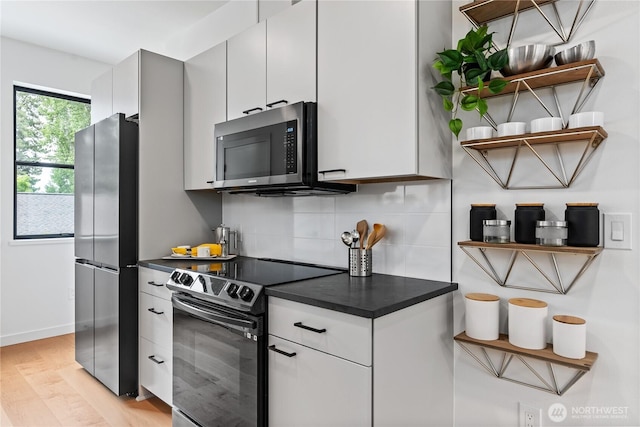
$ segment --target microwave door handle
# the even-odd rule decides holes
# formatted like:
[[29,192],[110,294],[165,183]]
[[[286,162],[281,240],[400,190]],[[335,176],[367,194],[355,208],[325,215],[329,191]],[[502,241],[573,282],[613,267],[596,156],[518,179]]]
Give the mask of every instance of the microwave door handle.
[[220,314],[207,310],[203,310],[190,304],[184,302],[174,295],[172,297],[172,303],[175,308],[185,312],[199,319],[224,326],[237,326],[233,329],[241,330],[236,327],[255,329],[257,324],[253,321],[234,318]]

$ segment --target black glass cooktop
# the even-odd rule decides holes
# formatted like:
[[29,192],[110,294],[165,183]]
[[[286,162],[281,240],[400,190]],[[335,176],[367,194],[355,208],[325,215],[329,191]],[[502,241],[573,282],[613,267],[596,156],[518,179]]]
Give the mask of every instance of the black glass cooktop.
[[237,257],[228,261],[194,264],[185,268],[185,269],[199,272],[205,274],[266,286],[281,284],[297,281],[343,273],[345,270],[289,261],[264,258]]

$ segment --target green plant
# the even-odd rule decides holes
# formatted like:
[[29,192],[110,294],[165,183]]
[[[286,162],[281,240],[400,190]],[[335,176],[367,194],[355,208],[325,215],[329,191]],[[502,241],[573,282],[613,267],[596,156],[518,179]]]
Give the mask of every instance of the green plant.
[[[443,106],[446,111],[452,112],[452,117],[449,122],[449,129],[458,137],[463,125],[462,120],[457,118],[458,108],[467,111],[477,110],[481,117],[489,110],[486,101],[480,97],[480,93],[486,86],[490,92],[495,94],[501,92],[508,83],[502,79],[492,79],[485,86],[485,79],[488,79],[492,70],[499,71],[508,63],[507,49],[497,50],[493,47],[492,40],[493,33],[488,33],[488,27],[484,25],[476,30],[470,30],[465,37],[459,40],[456,49],[449,49],[437,53],[438,57],[433,65],[445,79],[432,88],[443,98]],[[460,87],[478,85],[475,93],[461,93]],[[453,72],[456,72],[460,80],[458,90],[452,82]]]

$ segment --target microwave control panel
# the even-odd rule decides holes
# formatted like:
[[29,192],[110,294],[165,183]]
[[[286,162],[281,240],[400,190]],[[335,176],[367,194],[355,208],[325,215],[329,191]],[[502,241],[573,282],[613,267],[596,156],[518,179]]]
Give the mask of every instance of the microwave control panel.
[[297,173],[297,169],[296,165],[297,161],[297,150],[296,137],[297,133],[296,124],[296,120],[287,122],[286,132],[284,137],[285,153],[286,153],[285,160],[285,168],[286,174],[293,174]]

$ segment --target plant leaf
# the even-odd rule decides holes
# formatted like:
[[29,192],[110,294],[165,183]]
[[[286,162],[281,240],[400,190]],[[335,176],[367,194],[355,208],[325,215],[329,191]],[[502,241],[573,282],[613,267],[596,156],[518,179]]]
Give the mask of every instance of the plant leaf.
[[502,79],[494,79],[489,82],[489,91],[494,94],[500,93],[505,87],[507,85],[507,81]]
[[449,120],[449,128],[451,132],[455,134],[456,138],[457,138],[462,128],[463,124],[461,119],[457,118]]
[[508,53],[506,49],[498,51],[489,56],[488,61],[487,61],[490,68],[497,71],[505,67],[508,63]]
[[481,70],[485,71],[489,70],[488,66],[488,62],[484,55],[484,53],[480,51],[476,51],[475,53],[475,57],[478,64]]
[[487,70],[483,70],[479,68],[470,68],[465,71],[465,81],[469,84],[474,84],[477,80],[478,77],[482,78],[487,72]]
[[440,72],[441,75],[445,78],[449,80],[451,80],[452,75],[452,71],[445,67],[441,60],[436,60],[433,65],[433,68]]
[[437,53],[442,63],[446,69],[451,70],[451,71],[456,70],[461,67],[463,60],[462,54],[456,50],[452,49],[448,49],[450,50],[445,50]]
[[440,95],[444,97],[452,96],[455,92],[455,88],[453,84],[449,81],[442,81],[432,88],[433,89]]
[[477,109],[481,117],[485,115],[486,114],[488,110],[488,106],[486,100],[480,98],[477,102]]
[[484,83],[481,77],[478,77],[477,80],[477,87],[479,92],[483,90],[484,88]]
[[453,102],[448,98],[444,97],[443,98],[443,107],[445,111],[452,111],[454,106]]
[[475,95],[466,95],[461,99],[460,104],[462,109],[466,111],[471,111],[475,109],[476,109],[478,102],[479,98]]

